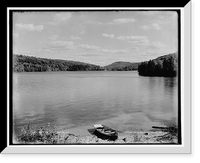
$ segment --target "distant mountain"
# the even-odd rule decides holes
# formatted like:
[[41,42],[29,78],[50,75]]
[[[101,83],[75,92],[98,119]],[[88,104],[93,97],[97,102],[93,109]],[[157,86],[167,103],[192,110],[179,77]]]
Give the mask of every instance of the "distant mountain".
[[112,71],[127,71],[136,70],[138,69],[138,65],[141,63],[135,63],[127,62],[117,61],[119,62],[115,62],[109,65],[105,66],[104,67],[105,70]]
[[65,60],[55,59],[39,58],[30,56],[18,55],[13,55],[13,71],[16,72],[35,72],[54,71],[99,71],[103,70],[100,66],[86,63],[73,61],[69,61]]
[[178,53],[176,52],[177,53],[173,53],[159,57],[155,59],[144,62],[141,62],[138,67],[138,71],[139,75],[146,76],[161,76],[172,77],[177,75],[178,69]]

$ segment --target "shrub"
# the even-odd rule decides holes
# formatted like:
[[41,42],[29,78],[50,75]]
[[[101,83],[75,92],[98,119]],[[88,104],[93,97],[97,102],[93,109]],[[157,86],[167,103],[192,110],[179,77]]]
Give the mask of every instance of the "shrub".
[[22,128],[20,133],[18,134],[17,135],[17,140],[19,143],[23,143],[30,144],[34,143],[51,144],[56,144],[57,142],[57,137],[58,135],[56,130],[54,126],[53,127],[47,126],[38,127],[34,128],[35,127],[30,127],[30,125],[28,125]]

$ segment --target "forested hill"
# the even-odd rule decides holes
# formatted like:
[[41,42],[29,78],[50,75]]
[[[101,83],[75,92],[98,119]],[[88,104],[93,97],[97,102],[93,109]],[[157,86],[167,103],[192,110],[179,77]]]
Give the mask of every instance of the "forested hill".
[[109,65],[105,66],[104,67],[105,70],[112,71],[127,71],[136,70],[138,69],[138,65],[141,63],[136,63],[126,62],[118,61],[120,62],[115,62]]
[[53,71],[97,71],[104,70],[99,66],[95,65],[81,62],[71,61],[54,59],[40,58],[33,57],[29,56],[19,55],[13,55],[13,71],[16,72],[34,72]]
[[71,61],[56,59],[38,58],[29,56],[19,55],[13,55],[13,71],[16,72],[34,72],[55,71],[100,71],[104,70],[113,71],[127,71],[138,70],[139,75],[148,76],[175,76],[177,75],[178,63],[178,53],[173,53],[171,54],[165,55],[149,61],[139,63],[139,62],[135,63],[127,62],[115,62],[109,65],[102,67],[96,65],[75,61]]
[[139,75],[148,76],[164,76],[173,77],[177,75],[178,67],[178,52],[162,56],[155,59],[140,63],[138,67],[138,71]]

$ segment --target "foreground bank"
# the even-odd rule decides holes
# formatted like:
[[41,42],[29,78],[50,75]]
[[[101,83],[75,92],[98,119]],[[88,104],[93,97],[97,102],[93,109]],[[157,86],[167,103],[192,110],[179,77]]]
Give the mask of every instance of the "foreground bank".
[[65,132],[57,132],[54,127],[46,127],[32,128],[28,125],[22,129],[20,133],[15,135],[14,138],[13,143],[16,144],[145,144],[156,144],[160,143],[167,144],[176,144],[178,143],[177,132],[174,130],[167,130],[165,129],[146,132],[139,132],[123,133],[119,133],[118,139],[114,140],[115,141],[112,140],[102,139],[96,136],[91,134],[85,135],[75,135],[71,133]]

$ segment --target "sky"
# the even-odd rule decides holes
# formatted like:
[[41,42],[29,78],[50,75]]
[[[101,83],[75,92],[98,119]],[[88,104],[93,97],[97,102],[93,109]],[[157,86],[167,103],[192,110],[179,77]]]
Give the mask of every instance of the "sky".
[[117,61],[137,62],[146,61],[164,55],[178,51],[178,22],[177,13],[174,11],[127,11],[72,11],[67,10],[64,12],[41,11],[35,12],[13,12],[13,54],[19,54],[44,58],[60,59],[78,61],[104,66]]

